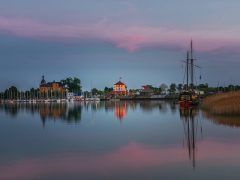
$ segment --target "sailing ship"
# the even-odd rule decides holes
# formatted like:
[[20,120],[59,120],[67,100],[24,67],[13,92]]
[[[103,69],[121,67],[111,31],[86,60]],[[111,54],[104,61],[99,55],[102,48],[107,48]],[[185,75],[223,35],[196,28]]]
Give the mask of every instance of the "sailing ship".
[[[187,52],[187,57],[185,62],[186,66],[186,73],[185,75],[186,79],[186,83],[183,88],[184,89],[180,92],[179,99],[179,103],[181,107],[186,107],[186,108],[198,105],[199,103],[199,96],[196,90],[194,83],[194,68],[200,68],[200,67],[194,64],[193,51],[193,43],[191,39],[190,51]],[[190,84],[189,82],[190,79]]]

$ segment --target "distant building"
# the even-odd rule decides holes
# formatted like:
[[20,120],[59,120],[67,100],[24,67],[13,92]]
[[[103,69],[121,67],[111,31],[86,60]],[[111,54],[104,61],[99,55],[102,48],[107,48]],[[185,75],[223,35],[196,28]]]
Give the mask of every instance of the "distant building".
[[142,88],[140,94],[140,95],[145,96],[150,96],[154,94],[154,93],[153,89],[151,85],[146,85],[142,86]]
[[61,82],[57,82],[53,81],[54,82],[49,82],[47,83],[44,78],[44,76],[42,76],[42,81],[41,79],[39,90],[40,88],[40,93],[59,92],[57,93],[63,94],[65,93],[65,89],[63,84]]
[[114,85],[113,89],[115,89],[113,91],[114,95],[127,95],[127,88],[126,84],[122,83],[124,82],[119,81],[115,84]]

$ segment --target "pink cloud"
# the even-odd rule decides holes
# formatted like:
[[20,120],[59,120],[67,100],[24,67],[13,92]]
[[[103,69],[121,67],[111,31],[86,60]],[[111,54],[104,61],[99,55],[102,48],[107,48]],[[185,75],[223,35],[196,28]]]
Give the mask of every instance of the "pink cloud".
[[[103,154],[80,153],[78,154],[64,154],[21,160],[3,165],[0,166],[0,179],[13,179],[17,178],[24,179],[33,179],[37,177],[48,175],[57,174],[92,174],[100,176],[111,175],[115,173],[126,171],[140,171],[149,168],[159,167],[188,161],[188,157],[187,148],[175,146],[163,148],[157,147],[146,146],[134,143],[131,143],[115,151]],[[197,144],[196,157],[196,162],[201,161],[213,165],[219,161],[227,163],[229,165],[235,165],[239,163],[237,158],[240,150],[240,143],[232,143],[224,144],[226,143],[208,140]]]
[[140,47],[141,44],[145,43],[145,41],[146,41],[144,36],[132,35],[133,36],[129,36],[124,38],[120,38],[117,42],[117,47],[126,49],[130,51],[131,52],[135,51],[136,50]]
[[109,23],[107,19],[101,20],[99,22],[90,24],[85,23],[79,24],[52,24],[42,23],[27,19],[15,19],[0,17],[0,31],[4,31],[20,36],[47,40],[54,39],[86,39],[90,38],[94,39],[98,39],[113,43],[116,47],[123,48],[131,52],[145,47],[164,46],[184,47],[188,46],[190,38],[193,38],[197,45],[197,50],[202,51],[207,51],[221,48],[227,46],[240,45],[240,38],[238,35],[240,28],[224,29],[207,29],[203,30],[199,29],[195,30],[160,27],[154,27],[131,25],[118,24],[113,22]]

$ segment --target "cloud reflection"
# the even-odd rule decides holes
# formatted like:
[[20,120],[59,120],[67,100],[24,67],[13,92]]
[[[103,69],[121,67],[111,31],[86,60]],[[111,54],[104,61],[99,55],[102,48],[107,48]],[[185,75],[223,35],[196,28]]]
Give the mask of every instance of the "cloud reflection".
[[[0,179],[30,179],[58,174],[65,176],[72,174],[83,177],[90,174],[96,176],[96,177],[103,176],[113,175],[122,171],[132,171],[141,170],[145,168],[154,168],[169,165],[175,165],[181,162],[186,162],[187,152],[185,152],[183,148],[175,146],[163,148],[157,147],[146,146],[142,144],[131,143],[115,151],[107,153],[101,154],[80,153],[76,154],[62,154],[45,157],[38,157],[30,159],[21,160],[3,165],[0,166]],[[238,154],[240,150],[240,144],[229,144],[227,145],[221,142],[217,142],[208,140],[199,144],[199,154],[198,152],[197,160],[207,164],[213,164],[220,160],[230,163],[237,163],[236,154]]]

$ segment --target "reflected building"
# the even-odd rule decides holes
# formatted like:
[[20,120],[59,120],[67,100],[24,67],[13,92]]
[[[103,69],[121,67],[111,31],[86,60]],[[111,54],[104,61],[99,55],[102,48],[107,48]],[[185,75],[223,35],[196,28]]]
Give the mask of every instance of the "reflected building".
[[41,103],[43,104],[38,104],[38,110],[40,117],[42,121],[43,126],[45,126],[46,120],[49,119],[51,120],[64,119],[65,116],[66,118],[67,109],[67,105],[65,104],[58,104],[54,103],[50,104]]
[[[124,119],[127,115],[127,112],[129,108],[131,111],[135,111],[138,107],[139,108],[145,112],[149,112],[150,113],[156,109],[157,109],[162,113],[166,113],[169,105],[169,103],[162,101],[105,101],[107,102],[102,102],[100,103],[99,108],[100,108],[104,107],[106,112],[112,112],[113,110],[115,117],[116,117],[120,120]],[[175,103],[174,106],[172,104],[171,108],[177,108],[176,107]]]
[[99,106],[101,109],[103,106],[106,112],[113,112],[116,118],[121,121],[126,117],[128,109],[131,109],[133,112],[136,108],[138,103],[133,101],[104,101],[106,102],[101,102]]
[[39,114],[40,118],[42,122],[43,126],[45,126],[47,120],[60,120],[64,121],[68,123],[79,123],[81,120],[82,107],[81,104],[76,103],[72,105],[65,103],[38,103],[34,104],[28,103],[16,103],[10,104],[1,104],[0,106],[0,110],[5,112],[6,114],[10,114],[11,116],[16,117],[19,112],[23,112],[24,111],[28,113],[35,114],[35,113]]
[[[146,113],[151,113],[156,110],[159,110],[160,113],[166,113],[169,108],[170,104],[168,102],[160,101],[106,101],[102,102],[96,102],[62,103],[17,103],[9,104],[11,103],[4,104],[0,104],[0,111],[4,111],[6,113],[16,117],[18,113],[24,111],[33,114],[37,113],[40,117],[44,126],[48,120],[60,120],[65,121],[69,123],[77,123],[81,121],[81,115],[83,107],[85,112],[90,111],[95,112],[103,110],[103,111],[113,113],[116,118],[121,121],[127,116],[128,110],[133,111],[139,108]],[[172,104],[171,107],[173,109],[176,107]]]
[[127,102],[125,101],[121,102],[120,100],[119,102],[115,102],[114,107],[114,113],[117,118],[121,121],[122,121],[122,119],[126,116],[127,112]]
[[72,105],[64,103],[52,103],[48,104],[39,104],[38,107],[38,111],[40,115],[42,122],[43,126],[45,126],[47,120],[53,120],[55,121],[60,120],[64,121],[68,123],[79,123],[81,120],[82,109],[82,105],[80,104],[72,104]]

